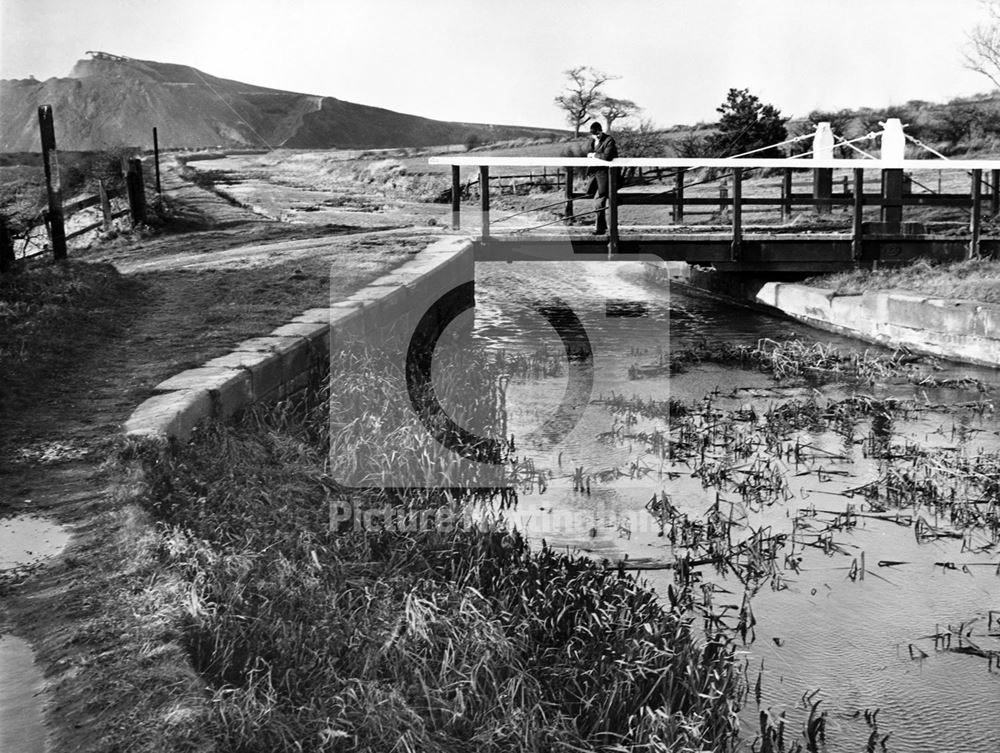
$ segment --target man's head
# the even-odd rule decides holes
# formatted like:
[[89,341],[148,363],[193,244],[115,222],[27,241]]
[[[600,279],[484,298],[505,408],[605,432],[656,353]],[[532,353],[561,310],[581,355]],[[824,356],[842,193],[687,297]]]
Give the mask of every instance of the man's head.
[[599,136],[604,131],[600,123],[595,121],[590,126],[590,133],[594,136]]

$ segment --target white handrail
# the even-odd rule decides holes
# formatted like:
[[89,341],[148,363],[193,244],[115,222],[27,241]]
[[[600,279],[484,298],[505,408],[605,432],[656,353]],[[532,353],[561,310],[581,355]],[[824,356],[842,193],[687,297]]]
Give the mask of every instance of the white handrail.
[[504,167],[607,167],[612,165],[618,167],[664,168],[668,169],[708,167],[719,168],[779,168],[809,169],[826,168],[901,169],[913,171],[924,170],[989,170],[1000,169],[1000,159],[947,159],[894,160],[885,163],[878,159],[762,158],[623,158],[609,162],[593,158],[569,157],[524,157],[460,156],[443,155],[429,158],[429,164],[438,165]]

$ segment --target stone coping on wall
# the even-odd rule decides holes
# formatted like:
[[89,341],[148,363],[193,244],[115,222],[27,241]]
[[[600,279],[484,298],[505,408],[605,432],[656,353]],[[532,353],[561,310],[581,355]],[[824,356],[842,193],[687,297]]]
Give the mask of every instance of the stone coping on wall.
[[767,282],[756,295],[756,301],[809,325],[894,348],[902,347],[912,351],[963,362],[1000,368],[1000,306],[967,300],[948,299],[900,290],[875,291],[854,295],[840,295],[833,290],[792,283]]
[[443,292],[473,278],[472,240],[465,238],[447,238],[431,244],[401,266],[371,282],[344,300],[331,302],[327,308],[311,308],[267,335],[240,342],[232,352],[177,374],[155,386],[155,394],[138,406],[124,423],[124,435],[135,438],[188,440],[195,425],[208,418],[227,419],[252,403],[276,401],[307,386],[312,370],[328,362],[331,354],[344,343],[373,334],[388,321],[422,312]]

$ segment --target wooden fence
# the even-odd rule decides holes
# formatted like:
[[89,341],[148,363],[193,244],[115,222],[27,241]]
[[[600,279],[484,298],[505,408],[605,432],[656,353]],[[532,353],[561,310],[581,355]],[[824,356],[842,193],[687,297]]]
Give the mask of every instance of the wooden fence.
[[[16,260],[38,256],[51,250],[54,259],[58,261],[67,258],[67,240],[100,228],[110,229],[112,220],[130,214],[133,226],[146,221],[146,198],[141,158],[133,157],[124,164],[125,190],[107,190],[103,181],[99,182],[99,191],[97,195],[83,197],[68,203],[63,203],[61,181],[59,173],[53,113],[50,104],[38,107],[38,113],[46,186],[47,208],[38,215],[39,224],[44,225],[48,247],[34,253],[15,254],[13,240],[5,221],[0,223],[0,274],[10,272]],[[98,205],[102,211],[100,220],[66,233],[65,221],[69,216]],[[158,135],[154,127],[154,152],[156,160],[156,188],[160,190]],[[112,212],[111,200],[121,197],[128,198],[128,208]],[[30,239],[33,229],[29,228],[25,236]]]

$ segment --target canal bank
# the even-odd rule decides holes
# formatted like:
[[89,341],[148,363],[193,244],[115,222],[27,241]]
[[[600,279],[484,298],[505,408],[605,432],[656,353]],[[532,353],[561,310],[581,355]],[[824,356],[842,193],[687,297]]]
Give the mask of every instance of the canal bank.
[[959,362],[991,367],[1000,367],[1000,305],[960,299],[953,299],[902,290],[881,290],[845,295],[835,290],[796,282],[764,281],[756,278],[722,274],[681,263],[645,263],[647,277],[657,283],[681,284],[700,291],[762,310],[783,315],[816,328],[895,349],[902,349]]

